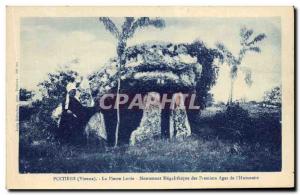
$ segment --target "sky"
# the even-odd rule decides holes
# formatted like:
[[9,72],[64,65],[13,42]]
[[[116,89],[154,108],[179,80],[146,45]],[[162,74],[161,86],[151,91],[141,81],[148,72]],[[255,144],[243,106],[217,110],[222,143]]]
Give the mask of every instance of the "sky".
[[[50,18],[37,17],[35,18],[22,18],[21,22],[20,49],[20,87],[32,90],[37,90],[37,84],[47,78],[47,73],[52,72],[67,64],[72,70],[76,70],[84,76],[86,76],[99,69],[106,64],[109,59],[116,56],[116,47],[117,41],[104,27],[97,18],[82,17],[71,18],[62,17]],[[217,42],[221,42],[225,44],[233,54],[237,55],[239,51],[239,32],[242,27],[250,28],[254,30],[254,35],[260,33],[265,33],[268,37],[260,43],[262,53],[248,53],[244,59],[241,65],[252,69],[252,74],[253,84],[249,88],[245,83],[243,74],[239,72],[234,88],[234,99],[259,100],[263,98],[264,92],[272,88],[281,84],[281,27],[280,18],[276,17],[264,18],[164,18],[167,26],[163,29],[158,29],[151,27],[137,30],[133,38],[128,41],[128,46],[145,42],[160,41],[178,43],[191,43],[196,40],[202,40],[208,48],[214,48]],[[216,101],[227,101],[229,95],[230,87],[229,66],[225,64],[220,65],[219,74],[216,85],[210,90],[213,95]],[[111,18],[119,28],[124,20],[123,18]]]

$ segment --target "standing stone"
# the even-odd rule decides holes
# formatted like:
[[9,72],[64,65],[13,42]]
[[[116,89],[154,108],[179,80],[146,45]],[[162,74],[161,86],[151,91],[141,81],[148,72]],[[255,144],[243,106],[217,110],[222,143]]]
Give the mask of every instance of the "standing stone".
[[184,103],[182,94],[180,93],[176,93],[178,94],[175,94],[176,103],[175,104],[175,108],[172,110],[170,118],[170,137],[172,138],[176,137],[174,138],[181,140],[191,135],[191,128],[188,119],[185,107],[184,108]]
[[132,133],[130,137],[130,145],[134,145],[138,143],[142,143],[142,142],[160,137],[161,133],[160,128],[161,130],[161,109],[159,104],[159,94],[154,92],[150,92],[146,98],[153,98],[157,101],[151,101],[150,104],[146,104],[144,110],[142,119],[139,127],[134,131]]
[[87,124],[85,128],[85,134],[87,139],[87,143],[93,143],[104,145],[107,139],[107,134],[105,126],[104,118],[102,113],[98,112],[91,117]]

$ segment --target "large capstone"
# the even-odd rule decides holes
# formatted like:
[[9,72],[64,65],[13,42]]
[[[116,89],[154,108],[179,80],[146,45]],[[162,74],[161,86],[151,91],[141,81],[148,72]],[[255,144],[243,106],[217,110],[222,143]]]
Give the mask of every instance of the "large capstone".
[[[186,45],[176,45],[164,43],[165,44],[143,44],[130,47],[126,50],[126,62],[123,69],[121,71],[121,91],[125,93],[132,93],[151,92],[151,91],[171,93],[180,92],[186,92],[195,90],[197,80],[201,77],[202,65],[197,62],[197,58],[189,54],[187,51]],[[115,93],[117,85],[117,67],[118,61],[113,59],[104,68],[89,77],[91,89],[92,89],[94,98],[98,99],[103,95],[107,93]]]
[[[151,43],[146,43],[133,46],[126,49],[124,55],[125,63],[118,75],[117,68],[119,64],[117,58],[113,59],[100,70],[89,76],[89,82],[93,97],[96,103],[106,94],[116,94],[117,90],[118,79],[120,78],[120,93],[132,95],[137,94],[146,94],[150,92],[156,92],[160,94],[171,94],[181,93],[196,94],[196,104],[201,106],[202,109],[205,105],[205,100],[209,90],[214,83],[216,76],[216,69],[213,62],[217,55],[215,51],[206,47],[203,43],[197,41],[191,44]],[[165,109],[161,110],[155,106],[138,112],[123,106],[120,110],[120,126],[119,139],[125,143],[135,144],[144,140],[162,136],[182,138],[186,137],[190,135],[200,110],[182,109],[177,108],[174,110]],[[115,136],[117,113],[113,107],[111,110],[102,111],[105,120],[108,142],[114,145]]]

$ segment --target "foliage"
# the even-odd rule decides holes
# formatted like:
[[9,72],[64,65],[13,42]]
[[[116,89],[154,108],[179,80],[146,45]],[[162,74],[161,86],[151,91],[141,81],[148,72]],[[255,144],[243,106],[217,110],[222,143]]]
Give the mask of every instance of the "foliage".
[[[65,145],[59,145],[54,140],[36,143],[32,138],[37,139],[40,133],[30,136],[21,132],[20,141],[20,173],[72,173],[85,172],[89,173],[114,172],[197,172],[252,171],[281,171],[281,136],[280,113],[271,114],[268,110],[264,109],[259,113],[250,116],[247,110],[240,105],[236,104],[227,107],[225,111],[219,112],[215,117],[211,117],[206,121],[200,118],[197,122],[198,131],[193,132],[194,136],[183,141],[151,140],[146,143],[132,147],[125,146],[114,148],[94,147],[90,148]],[[40,127],[36,122],[28,121],[20,123],[22,132],[37,133]]]
[[214,65],[214,60],[217,59],[223,60],[223,56],[221,56],[220,52],[216,50],[207,48],[203,43],[199,41],[196,41],[186,47],[188,48],[188,53],[193,56],[197,57],[197,61],[202,65],[202,69],[201,76],[197,82],[196,90],[197,94],[197,103],[201,106],[202,110],[204,108],[206,103],[209,99],[209,91],[211,87],[215,85],[218,74],[218,68],[215,63]]
[[[71,82],[75,82],[76,78],[78,78],[78,73],[74,71],[70,70],[60,70],[54,73],[48,73],[48,79],[38,84],[39,89],[42,95],[42,100],[43,102],[47,102],[51,100],[51,104],[52,102],[54,106],[54,109],[61,101],[66,95],[66,88],[67,84]],[[48,101],[43,101],[43,100],[47,100]]]
[[27,120],[35,111],[31,104],[32,103],[32,99],[34,96],[35,95],[33,91],[30,91],[24,88],[20,88],[19,93],[19,121]]
[[208,131],[204,132],[202,136],[207,137],[216,137],[222,140],[227,140],[233,143],[253,143],[251,144],[262,143],[267,144],[275,148],[280,148],[281,144],[281,114],[280,109],[272,109],[262,108],[254,104],[249,103],[243,104],[236,103],[232,103],[227,105],[224,109],[217,112],[217,113],[200,119],[198,128],[204,127],[207,128],[207,126],[213,130],[212,132]]
[[222,53],[224,60],[230,67],[231,87],[229,101],[232,102],[233,91],[233,87],[234,81],[236,78],[239,70],[245,74],[245,81],[248,86],[251,86],[252,82],[253,82],[251,76],[251,71],[248,67],[244,66],[242,66],[242,62],[245,56],[248,52],[255,52],[260,54],[261,50],[257,44],[267,37],[264,33],[259,34],[253,38],[253,33],[255,32],[251,29],[247,29],[246,27],[242,27],[240,31],[240,49],[238,55],[236,56],[230,52],[228,48],[222,43],[217,43],[216,46],[218,50]]
[[[166,25],[165,24],[164,20],[158,18],[152,19],[148,17],[143,17],[135,19],[134,17],[125,17],[125,21],[122,26],[120,31],[112,21],[110,18],[106,17],[100,17],[99,19],[104,25],[107,30],[113,34],[118,41],[117,46],[118,63],[116,64],[118,69],[117,74],[120,75],[125,63],[125,57],[124,52],[126,48],[127,44],[127,40],[132,37],[138,28],[143,28],[149,26],[153,26],[157,28],[162,28]],[[119,145],[118,144],[119,125],[120,121],[120,113],[119,106],[118,104],[117,111],[117,123],[115,135],[115,146]],[[117,87],[117,98],[120,91],[121,86],[121,80],[120,76],[118,76]]]
[[217,113],[214,117],[214,123],[211,124],[216,128],[220,129],[219,135],[228,137],[234,140],[235,141],[242,141],[240,137],[247,137],[247,135],[246,134],[250,126],[249,119],[250,119],[248,111],[240,107],[238,103],[234,103],[236,104],[229,104],[226,108],[225,112],[221,112]]
[[[66,85],[70,82],[80,81],[80,77],[78,73],[74,71],[70,70],[59,70],[55,72],[48,74],[48,78],[44,81],[38,84],[39,90],[41,94],[41,97],[33,102],[32,101],[32,106],[34,111],[29,118],[29,119],[20,124],[20,140],[22,143],[22,145],[30,144],[34,141],[39,141],[43,140],[49,141],[53,141],[57,128],[57,124],[51,116],[53,111],[58,105],[64,101],[66,94]],[[88,98],[86,93],[81,93],[81,99]],[[28,115],[27,111],[20,114],[20,118],[25,118],[21,115]],[[27,128],[28,124],[32,127]],[[29,143],[23,143],[27,141]],[[78,88],[82,91],[83,89]]]
[[127,45],[127,41],[128,39],[133,37],[134,34],[138,28],[144,28],[149,26],[153,26],[157,28],[165,28],[165,23],[163,19],[157,18],[152,19],[148,17],[142,17],[138,18],[130,17],[125,17],[125,21],[122,26],[120,31],[110,18],[106,17],[100,17],[99,20],[103,23],[105,27],[118,41],[117,48],[117,52],[119,60],[121,65],[124,65],[125,62],[124,59],[125,56],[123,55]]
[[[136,45],[129,47],[125,50],[126,68],[121,71],[121,77],[123,82],[122,86],[122,90],[128,90],[127,93],[132,93],[136,91],[140,92],[144,92],[145,90],[163,92],[163,93],[180,91],[196,92],[197,96],[196,103],[204,109],[206,102],[210,100],[209,91],[216,82],[218,72],[218,68],[214,61],[217,59],[222,59],[221,55],[217,50],[207,48],[201,41],[196,41],[192,43],[184,43],[176,44],[163,42],[145,43]],[[111,71],[112,67],[114,66],[115,60],[112,60],[110,64],[101,70],[95,73],[89,77],[93,94],[93,96],[100,96],[110,91],[115,91],[116,85],[115,71]],[[163,83],[157,83],[157,80],[161,80]],[[129,84],[127,85],[127,79]]]
[[34,95],[33,91],[30,91],[24,88],[20,88],[19,93],[19,100],[22,101],[27,101],[32,99]]
[[264,100],[265,103],[278,106],[281,106],[282,95],[282,91],[281,86],[276,86],[278,87],[275,87],[269,91],[265,93]]

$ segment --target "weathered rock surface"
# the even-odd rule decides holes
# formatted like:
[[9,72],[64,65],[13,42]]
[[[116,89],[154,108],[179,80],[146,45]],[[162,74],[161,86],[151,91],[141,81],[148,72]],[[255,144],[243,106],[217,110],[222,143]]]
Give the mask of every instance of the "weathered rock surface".
[[[134,145],[138,143],[142,143],[142,142],[156,138],[159,138],[161,135],[161,110],[159,105],[157,104],[150,104],[146,105],[144,110],[142,119],[141,120],[140,125],[137,129],[133,131],[130,137],[130,145]],[[159,94],[152,92],[150,93],[149,93],[147,98],[156,98],[158,102],[159,100]]]
[[[158,93],[150,92],[147,98],[152,98],[156,99],[156,103],[151,101],[152,104],[146,105],[144,111],[142,119],[140,125],[137,129],[132,132],[130,139],[130,145],[135,145],[139,143],[145,142],[145,141],[161,137],[161,107],[159,106],[159,102],[160,98]],[[170,121],[170,138],[180,139],[181,140],[191,135],[191,129],[188,121],[187,114],[182,101],[179,100],[179,102],[176,106],[171,112]],[[182,96],[179,92],[179,94],[174,94],[176,99],[177,95],[182,98]]]
[[192,132],[191,131],[190,125],[188,120],[186,110],[179,107],[177,107],[171,112],[170,123],[170,128],[171,138],[174,137],[177,139],[183,140],[185,138],[190,136]]
[[[159,109],[154,107],[145,111],[139,115],[128,109],[121,110],[120,134],[119,138],[124,138],[125,142],[133,144],[161,135],[161,127],[167,127],[170,134],[176,135],[177,138],[183,138],[191,134],[191,128],[188,121],[196,121],[200,110],[205,106],[206,98],[209,90],[214,83],[216,78],[217,70],[214,64],[214,60],[219,55],[215,50],[207,48],[202,42],[197,41],[191,44],[152,43],[140,44],[127,48],[125,52],[126,62],[119,75],[117,73],[117,68],[118,60],[112,59],[105,67],[89,76],[89,82],[93,97],[96,102],[105,94],[110,93],[116,93],[117,89],[117,80],[120,75],[121,85],[120,93],[133,94],[139,93],[146,94],[150,92],[166,93],[171,94],[180,92],[185,93],[197,93],[196,104],[202,107],[198,110],[180,110],[176,109],[162,119],[159,115]],[[114,140],[115,128],[115,121],[110,121],[106,128],[108,137],[108,140]],[[115,118],[116,112],[112,110],[107,110],[104,115],[105,120],[109,122],[108,118]],[[136,120],[133,125],[128,125],[125,120],[130,120],[131,114]],[[166,125],[169,120],[171,125]],[[191,122],[192,128],[194,123]]]
[[[121,78],[122,92],[142,92],[161,91],[170,93],[182,91],[191,91],[195,89],[197,79],[201,78],[202,65],[198,63],[196,58],[187,53],[187,49],[185,45],[175,45],[167,43],[163,43],[159,44],[142,44],[131,47],[126,50],[126,61],[125,68],[122,70],[120,78]],[[117,64],[117,60],[111,60],[111,62],[102,69],[89,77],[90,83],[94,98],[99,99],[103,94],[115,92],[117,84],[117,72],[116,68]]]
[[87,139],[87,143],[94,142],[98,143],[102,142],[104,143],[107,139],[107,134],[103,115],[99,112],[98,112],[91,117],[86,126],[84,131]]

